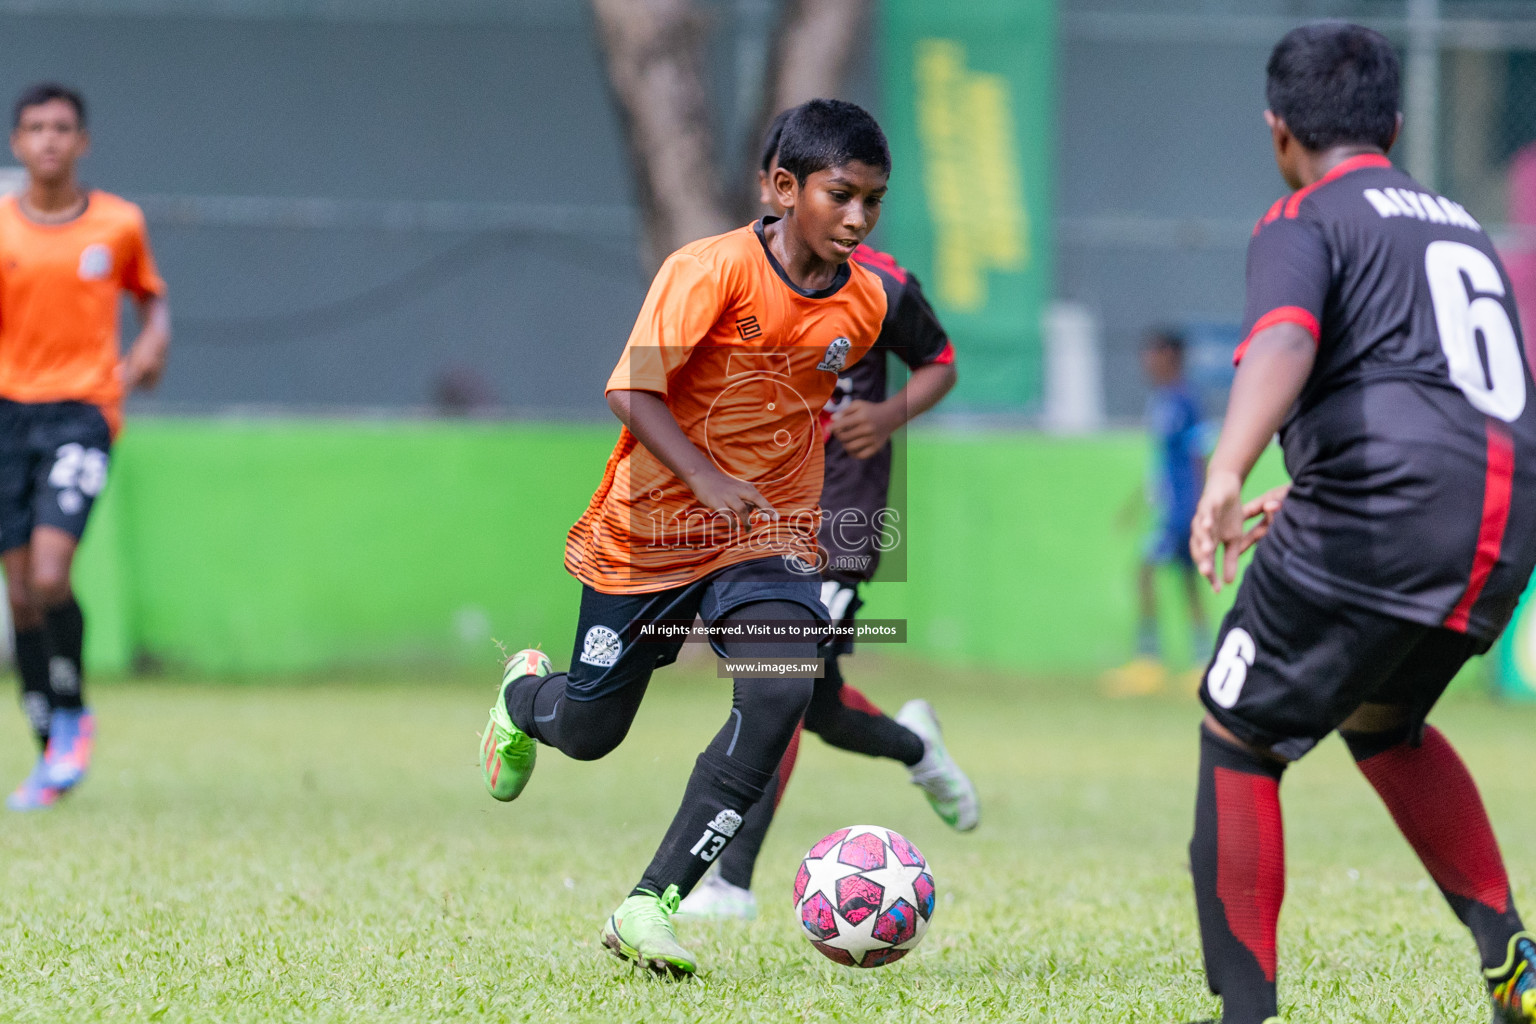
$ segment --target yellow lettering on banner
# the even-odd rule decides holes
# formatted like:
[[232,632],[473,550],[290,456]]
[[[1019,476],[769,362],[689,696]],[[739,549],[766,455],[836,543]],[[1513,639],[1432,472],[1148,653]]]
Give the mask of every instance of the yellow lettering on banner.
[[1003,76],[967,71],[964,45],[952,39],[925,39],[916,46],[916,98],[918,131],[923,154],[925,187],[935,234],[936,296],[943,305],[961,311],[976,311],[986,306],[988,271],[1023,269],[1028,260],[1028,215],[1024,205],[1022,174],[1018,159],[1017,136],[1007,81]]

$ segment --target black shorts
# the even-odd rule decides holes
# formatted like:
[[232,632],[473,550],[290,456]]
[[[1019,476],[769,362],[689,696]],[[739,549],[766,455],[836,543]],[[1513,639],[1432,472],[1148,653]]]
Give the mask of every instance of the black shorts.
[[[819,597],[821,581],[814,571],[796,572],[787,563],[789,559],[775,556],[732,565],[683,586],[649,594],[605,594],[584,585],[577,632],[567,678],[567,698],[580,701],[599,699],[649,678],[654,670],[675,661],[684,640],[644,640],[631,643],[631,625],[659,620],[691,623],[697,615],[707,627],[723,619],[731,612],[746,605],[766,601],[786,601],[802,605],[824,626],[829,619]],[[710,642],[721,657],[727,653],[716,640]]]
[[[829,611],[832,624],[845,627],[852,626],[863,602],[858,593],[859,584],[824,577],[821,583],[821,601]],[[841,636],[822,644],[818,654],[822,657],[837,657],[853,653],[854,641],[850,636]]]
[[79,402],[24,403],[0,399],[0,552],[28,545],[35,526],[51,526],[78,538],[82,537],[92,506],[106,484],[112,433],[99,407]]
[[1243,578],[1234,606],[1223,621],[1217,648],[1200,688],[1201,699],[1214,718],[1246,743],[1270,749],[1290,761],[1299,758],[1335,729],[1364,702],[1409,707],[1415,732],[1468,658],[1486,652],[1492,641],[1375,612],[1324,595],[1274,567],[1280,562],[1262,547]]

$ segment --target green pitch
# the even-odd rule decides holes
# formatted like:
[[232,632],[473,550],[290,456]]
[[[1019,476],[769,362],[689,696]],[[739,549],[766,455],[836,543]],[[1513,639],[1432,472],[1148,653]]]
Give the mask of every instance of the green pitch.
[[[1209,1015],[1215,1002],[1203,994],[1185,852],[1192,811],[1197,710],[1191,698],[1109,704],[1087,683],[919,671],[863,654],[849,675],[889,708],[922,691],[932,699],[983,797],[983,826],[969,837],[949,833],[894,766],[829,751],[809,737],[758,874],[762,915],[753,925],[681,925],[708,972],[690,984],[666,984],[627,970],[599,949],[598,927],[639,874],[671,813],[695,754],[727,712],[727,688],[699,661],[660,676],[625,747],[603,762],[579,765],[547,751],[521,800],[499,806],[482,791],[475,746],[497,675],[492,663],[481,679],[231,686],[178,683],[100,685],[97,769],[84,788],[48,815],[7,815],[0,831],[0,1019],[8,1021],[881,1021],[1178,1022]],[[1335,739],[1293,770],[1285,788],[1291,889],[1281,920],[1282,1004],[1291,1022],[1479,1022],[1487,1019],[1470,944]],[[902,830],[932,861],[940,905],[923,947],[895,966],[859,973],[830,964],[797,934],[787,895],[798,857],[816,838],[840,825],[868,822]],[[1460,696],[1436,717],[1481,780],[1523,904],[1536,909],[1536,820],[1529,812],[1529,739],[1536,709],[1507,709]],[[31,757],[17,714],[5,715],[3,770],[19,780]]]

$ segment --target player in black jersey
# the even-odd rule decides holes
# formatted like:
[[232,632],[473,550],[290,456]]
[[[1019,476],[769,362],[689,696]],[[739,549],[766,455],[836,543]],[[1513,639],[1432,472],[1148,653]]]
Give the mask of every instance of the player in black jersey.
[[[824,482],[820,500],[823,518],[818,540],[824,556],[822,599],[835,623],[850,627],[862,603],[857,588],[873,579],[891,528],[900,528],[888,506],[892,464],[891,435],[907,422],[936,405],[955,384],[954,349],[914,276],[888,255],[861,245],[851,258],[880,277],[887,297],[887,314],[872,353],[843,372],[821,416],[825,450]],[[825,677],[817,681],[803,725],[834,747],[902,762],[942,819],[961,832],[976,828],[980,808],[973,785],[947,753],[934,710],[925,700],[908,701],[892,719],[842,678],[838,659],[852,650],[852,641],[838,638],[817,651],[825,660]],[[756,906],[750,887],[756,860],[795,763],[799,739],[798,731],[765,796],[744,816],[743,825],[712,871],[681,905],[681,914],[698,917],[754,917]],[[759,172],[760,202],[781,216],[770,182],[777,163],[780,134],[794,108],[779,113],[766,134]],[[906,385],[894,395],[888,395],[888,355],[900,359],[912,373]]]
[[[1477,789],[1458,755],[1425,717],[1465,660],[1486,650],[1506,625],[1536,563],[1536,405],[1507,276],[1488,238],[1466,211],[1395,169],[1385,156],[1400,128],[1398,58],[1384,36],[1336,21],[1297,28],[1277,44],[1267,66],[1268,120],[1279,170],[1294,192],[1273,205],[1254,230],[1247,265],[1247,328],[1226,419],[1193,524],[1191,554],[1216,590],[1235,579],[1238,555],[1262,538],[1226,621],[1200,693],[1206,706],[1191,862],[1208,980],[1223,1001],[1223,1024],[1277,1022],[1275,939],[1285,878],[1278,784],[1287,765],[1336,729],[1478,947],[1498,1022],[1536,1022],[1536,944],[1515,910],[1505,868]],[[1242,483],[1278,428],[1292,485],[1243,504]]]

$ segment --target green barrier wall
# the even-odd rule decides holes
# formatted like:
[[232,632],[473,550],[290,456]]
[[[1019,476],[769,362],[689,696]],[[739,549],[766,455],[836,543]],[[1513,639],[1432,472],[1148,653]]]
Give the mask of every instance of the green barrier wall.
[[[540,641],[562,665],[570,645],[580,586],[562,570],[563,536],[596,485],[617,430],[607,427],[411,422],[137,420],[116,449],[109,486],[82,549],[78,579],[90,622],[88,656],[94,669],[125,670],[138,662],[222,675],[296,672],[407,661],[493,663],[492,636],[518,646]],[[1127,656],[1134,619],[1132,579],[1142,534],[1115,521],[1139,485],[1146,455],[1143,440],[1130,434],[1067,441],[1020,433],[949,434],[914,434],[906,451],[908,582],[878,583],[869,589],[867,615],[909,619],[909,653],[1040,671],[1093,671]],[[1270,458],[1259,477],[1274,481],[1280,470]]]
[[539,638],[558,651],[571,627],[579,589],[560,567],[564,533],[598,482],[614,430],[591,428],[420,423],[139,421],[132,422],[116,452],[108,492],[81,554],[81,594],[91,616],[90,652],[94,665],[117,670],[144,654],[173,667],[218,673],[265,673],[406,660],[491,659],[490,633],[513,642]]

